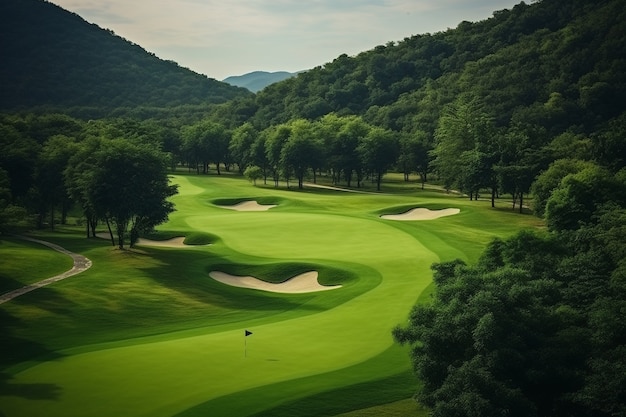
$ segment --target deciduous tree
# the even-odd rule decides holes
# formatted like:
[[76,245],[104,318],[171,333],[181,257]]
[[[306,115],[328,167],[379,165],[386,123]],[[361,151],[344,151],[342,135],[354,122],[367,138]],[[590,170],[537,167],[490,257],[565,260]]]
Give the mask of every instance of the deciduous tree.
[[78,173],[77,185],[85,199],[85,204],[114,226],[118,247],[122,250],[128,241],[132,247],[141,233],[149,231],[155,226],[167,220],[169,214],[174,210],[174,205],[167,199],[177,192],[175,186],[170,185],[167,173],[167,160],[161,152],[151,147],[135,145],[123,140],[113,140],[100,147],[93,155],[94,166],[84,166],[85,171]]
[[380,191],[382,177],[392,165],[396,162],[398,155],[398,140],[395,132],[376,127],[371,129],[359,145],[358,150],[364,168],[370,172],[375,176],[378,191]]

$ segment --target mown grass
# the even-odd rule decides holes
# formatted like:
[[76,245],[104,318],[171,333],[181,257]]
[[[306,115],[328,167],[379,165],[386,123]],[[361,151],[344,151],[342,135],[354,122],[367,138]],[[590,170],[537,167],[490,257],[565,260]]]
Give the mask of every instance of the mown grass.
[[9,236],[0,236],[0,252],[1,256],[0,269],[0,294],[11,291],[66,271],[72,268],[73,264],[72,260],[67,256],[58,252],[53,251],[46,247],[40,244]]
[[[264,415],[335,415],[409,398],[416,389],[407,350],[394,345],[390,329],[404,322],[413,304],[432,290],[430,264],[459,257],[471,263],[494,236],[508,236],[523,227],[538,227],[537,220],[505,210],[492,210],[487,202],[476,202],[435,190],[417,191],[414,184],[395,183],[380,193],[362,194],[311,188],[286,190],[261,185],[254,187],[238,176],[175,175],[180,193],[173,198],[177,210],[153,237],[163,240],[180,235],[197,244],[183,249],[140,247],[128,252],[115,249],[105,240],[84,238],[81,229],[67,228],[38,236],[91,258],[94,266],[86,273],[31,293],[0,306],[4,331],[0,337],[4,381],[0,386],[0,413],[9,416],[65,416],[70,409],[81,416]],[[279,294],[231,287],[209,279],[209,271],[216,270],[279,282],[312,268],[319,271],[322,284],[343,284],[338,290],[304,294]],[[412,207],[461,208],[461,214],[431,221],[397,222],[380,219],[379,214]],[[267,212],[236,212],[219,206],[246,200],[279,205]],[[254,335],[244,338],[243,329],[252,329]]]

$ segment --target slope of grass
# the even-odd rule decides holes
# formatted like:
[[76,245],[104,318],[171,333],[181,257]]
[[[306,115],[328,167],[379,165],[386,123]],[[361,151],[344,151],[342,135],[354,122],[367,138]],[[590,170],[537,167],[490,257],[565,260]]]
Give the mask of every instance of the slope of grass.
[[[27,353],[2,357],[4,381],[0,385],[0,412],[7,416],[64,416],[69,408],[82,416],[136,416],[209,415],[213,416],[292,415],[334,415],[407,398],[415,391],[407,350],[394,345],[390,329],[404,321],[415,302],[431,288],[431,263],[457,258],[474,261],[488,240],[513,233],[521,227],[538,225],[533,218],[489,208],[488,204],[432,191],[401,191],[383,194],[362,194],[309,188],[302,191],[256,187],[237,177],[175,175],[180,192],[173,200],[177,210],[158,232],[160,237],[199,236],[212,244],[181,249],[140,247],[133,251],[118,251],[102,240],[85,239],[80,232],[46,233],[41,237],[91,258],[94,266],[85,273],[0,306],[5,331],[0,349]],[[313,267],[320,272],[320,282],[343,285],[337,290],[304,294],[278,294],[232,287],[214,281],[207,275],[212,269],[250,275],[276,282]],[[410,207],[460,207],[460,215],[422,222],[396,222],[380,219],[379,213]],[[250,200],[279,205],[267,212],[238,212],[221,208],[218,203]],[[244,329],[254,332],[245,338]]]
[[52,250],[40,244],[12,237],[4,236],[0,236],[0,251],[1,255],[0,270],[0,294],[5,293],[64,272],[72,268],[73,264],[72,259],[68,256]]

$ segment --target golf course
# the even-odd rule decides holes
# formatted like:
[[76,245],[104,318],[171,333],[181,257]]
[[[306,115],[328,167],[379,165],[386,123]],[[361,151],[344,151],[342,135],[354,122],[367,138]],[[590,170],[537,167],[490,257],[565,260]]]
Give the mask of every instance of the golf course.
[[[428,301],[433,288],[431,264],[459,258],[469,263],[477,260],[485,246],[495,237],[508,237],[523,228],[542,226],[539,219],[513,211],[507,202],[499,201],[495,210],[487,200],[470,201],[467,197],[402,181],[400,174],[387,176],[379,194],[372,185],[348,191],[306,184],[303,190],[252,184],[238,175],[189,175],[182,171],[170,177],[179,192],[171,199],[176,209],[165,223],[130,250],[118,250],[108,239],[86,238],[83,225],[72,224],[28,235],[88,258],[92,266],[81,273],[0,303],[1,322],[0,417],[210,416],[300,416],[381,415],[373,408],[383,405],[417,415],[427,414],[411,399],[419,384],[413,374],[408,349],[395,343],[391,332],[396,325],[404,325],[414,304]],[[51,248],[19,237],[2,237],[0,244],[0,295],[71,270],[72,258]],[[106,224],[97,230],[107,236]]]

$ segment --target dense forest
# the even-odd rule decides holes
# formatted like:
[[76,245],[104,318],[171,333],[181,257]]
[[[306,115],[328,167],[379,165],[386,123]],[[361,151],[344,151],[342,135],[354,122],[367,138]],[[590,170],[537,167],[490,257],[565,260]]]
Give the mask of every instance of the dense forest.
[[[518,416],[626,416],[626,268],[626,160],[626,11],[621,0],[542,0],[495,12],[491,18],[478,22],[461,22],[455,29],[393,41],[352,57],[347,55],[252,94],[225,87],[148,54],[141,49],[46,2],[29,0],[2,3],[2,42],[0,141],[0,231],[49,226],[64,222],[72,209],[89,219],[89,169],[102,173],[109,148],[119,151],[121,161],[129,155],[174,169],[186,169],[199,175],[235,171],[280,187],[280,181],[324,180],[349,187],[363,187],[369,177],[379,189],[385,173],[392,170],[455,190],[472,199],[487,195],[495,207],[503,194],[511,197],[521,212],[526,206],[546,222],[546,230],[492,243],[476,266],[457,261],[433,266],[437,292],[431,305],[416,307],[407,324],[393,332],[398,340],[413,346],[412,359],[423,386],[419,398],[438,416],[467,415],[496,416],[512,410]],[[75,68],[67,53],[71,50],[92,69]],[[65,52],[47,53],[51,42],[66,46]],[[44,14],[27,13],[29,7],[42,8]],[[161,197],[176,192],[163,186]],[[152,84],[135,83],[136,79],[151,80]],[[107,215],[91,213],[98,221]],[[169,206],[156,218],[166,216]]]
[[93,24],[89,24],[80,17],[44,0],[21,0],[0,2],[0,54],[3,63],[0,69],[0,110],[18,110],[59,111],[86,118],[100,117],[127,112],[138,107],[155,108],[222,103],[237,97],[244,97],[250,94],[247,90],[214,80],[181,67],[175,62],[162,60],[137,45]]

